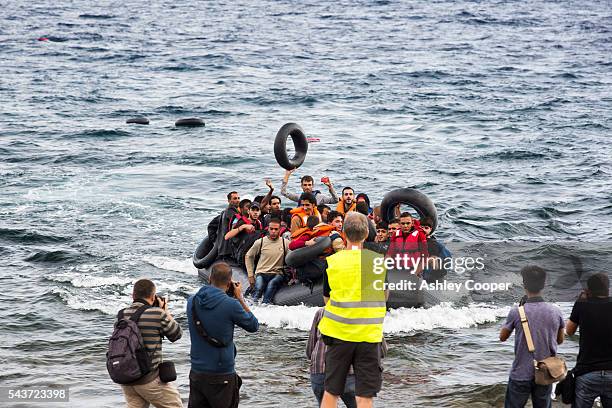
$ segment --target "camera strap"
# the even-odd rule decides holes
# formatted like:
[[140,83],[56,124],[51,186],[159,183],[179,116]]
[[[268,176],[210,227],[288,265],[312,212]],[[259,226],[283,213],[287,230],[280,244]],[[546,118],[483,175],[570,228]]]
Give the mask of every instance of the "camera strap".
[[205,340],[212,346],[218,348],[222,348],[226,347],[226,344],[219,340],[213,337],[209,336],[204,327],[197,313],[195,303],[196,301],[195,296],[192,300],[192,305],[191,309],[192,313],[192,318],[195,325],[197,331],[201,337]]

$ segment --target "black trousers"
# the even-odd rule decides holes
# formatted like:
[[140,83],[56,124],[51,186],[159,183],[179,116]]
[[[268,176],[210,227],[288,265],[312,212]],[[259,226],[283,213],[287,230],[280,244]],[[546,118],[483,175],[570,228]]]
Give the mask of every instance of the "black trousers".
[[236,373],[230,374],[207,374],[190,371],[189,377],[190,383],[190,390],[188,408],[236,408],[239,404],[239,390],[242,384],[242,380]]

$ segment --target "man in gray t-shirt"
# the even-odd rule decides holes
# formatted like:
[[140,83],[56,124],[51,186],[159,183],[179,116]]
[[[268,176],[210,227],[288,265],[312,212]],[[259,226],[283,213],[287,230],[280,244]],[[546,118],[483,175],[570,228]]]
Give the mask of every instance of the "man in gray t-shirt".
[[515,357],[509,378],[505,401],[505,408],[515,408],[524,407],[531,396],[533,408],[551,407],[551,397],[552,385],[535,385],[534,359],[541,360],[547,357],[556,355],[557,345],[562,343],[564,338],[564,323],[562,314],[559,308],[551,304],[545,302],[541,295],[546,279],[546,274],[544,270],[536,266],[529,266],[522,269],[521,273],[526,294],[521,303],[524,303],[525,310],[535,349],[534,353],[529,352],[517,305],[511,309],[506,320],[501,329],[500,340],[505,342],[515,330],[515,338],[514,347]]

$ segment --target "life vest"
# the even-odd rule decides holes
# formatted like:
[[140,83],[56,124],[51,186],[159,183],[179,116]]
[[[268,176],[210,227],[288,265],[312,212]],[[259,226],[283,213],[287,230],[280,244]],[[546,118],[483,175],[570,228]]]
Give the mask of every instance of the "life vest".
[[369,250],[343,250],[327,258],[327,275],[330,288],[330,301],[326,304],[322,320],[317,327],[323,335],[350,342],[359,342],[378,343],[382,341],[383,335],[383,323],[386,311],[384,284],[386,272],[382,266],[382,273],[376,273],[374,265],[383,265],[383,262],[373,261],[382,256]]
[[291,237],[292,239],[296,239],[305,234],[309,234],[309,238],[313,238],[323,236],[328,236],[335,230],[333,226],[323,223],[319,223],[312,231],[307,227],[300,228],[293,233]]
[[356,211],[356,201],[353,201],[347,211],[345,211],[344,201],[342,200],[340,200],[337,205],[336,210],[338,212],[343,215],[344,215],[348,212],[352,211]]
[[[309,216],[307,215],[302,207],[291,209],[290,214],[292,214],[291,219],[295,217],[299,217],[300,221],[301,221],[300,228],[306,227],[307,223],[307,219]],[[312,215],[314,215],[318,217],[320,222],[321,222],[321,216],[317,208],[315,207]]]
[[[334,227],[328,224],[324,223],[319,223],[312,231],[308,227],[304,227],[297,230],[291,235],[291,239],[295,240],[307,235],[309,240],[318,237],[325,236],[329,236],[335,231]],[[329,246],[331,247],[326,248],[320,258],[323,258],[334,253],[333,246]]]
[[238,221],[242,220],[245,224],[254,225],[256,230],[263,230],[263,227],[261,222],[259,219],[254,222],[248,217],[237,213],[234,217],[234,218],[231,224],[232,228],[233,228]]
[[293,233],[291,235],[291,239],[294,240],[299,238],[307,234],[309,239],[312,238],[313,231],[311,230],[307,227],[302,227],[297,230]]
[[393,257],[398,254],[403,255],[407,255],[411,258],[416,259],[422,257],[425,262],[429,255],[426,235],[421,228],[418,220],[415,219],[413,229],[409,234],[404,234],[402,230],[398,229],[395,234],[391,238],[387,255]]
[[238,212],[236,213],[235,213],[230,221],[230,225],[229,229],[231,230],[239,220],[242,220],[244,223],[251,224],[250,218],[241,214],[242,213]]

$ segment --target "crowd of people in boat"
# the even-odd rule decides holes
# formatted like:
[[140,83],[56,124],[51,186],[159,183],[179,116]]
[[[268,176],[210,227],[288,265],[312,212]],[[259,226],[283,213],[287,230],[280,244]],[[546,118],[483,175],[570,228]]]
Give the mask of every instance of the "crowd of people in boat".
[[[386,222],[381,215],[381,206],[373,206],[367,193],[356,193],[355,189],[349,186],[344,187],[339,197],[329,177],[321,177],[321,183],[328,189],[327,194],[315,189],[314,177],[307,175],[303,176],[300,181],[302,191],[298,193],[288,192],[288,183],[293,170],[287,170],[282,181],[280,195],[275,194],[275,187],[270,179],[265,180],[268,191],[266,195],[258,195],[253,200],[241,198],[238,192],[232,191],[227,194],[228,207],[208,224],[208,239],[215,244],[216,261],[222,260],[239,266],[246,270],[250,285],[249,291],[255,299],[263,298],[263,303],[271,303],[275,293],[283,284],[293,284],[299,282],[310,285],[320,280],[326,267],[325,257],[346,248],[346,239],[342,231],[344,216],[353,210],[367,216],[371,225],[365,248],[393,257],[398,254],[408,255],[412,258],[435,259],[445,259],[451,256],[450,251],[433,235],[434,220],[427,217],[416,219],[408,212],[401,212],[398,204],[395,213],[395,217]],[[288,266],[285,260],[287,253],[316,245],[320,237],[329,237],[331,244],[315,256],[294,267]],[[437,262],[436,266],[421,265],[414,272],[429,281],[442,278],[446,272]]]

